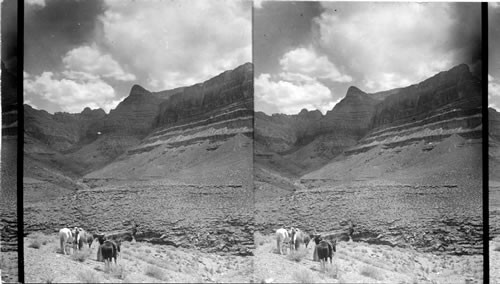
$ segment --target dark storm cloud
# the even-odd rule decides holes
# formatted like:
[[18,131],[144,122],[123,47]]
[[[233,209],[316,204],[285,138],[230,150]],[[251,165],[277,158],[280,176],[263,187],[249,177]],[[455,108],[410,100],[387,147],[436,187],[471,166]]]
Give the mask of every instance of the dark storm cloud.
[[452,16],[455,20],[455,24],[453,27],[449,48],[452,50],[458,50],[456,57],[456,62],[461,62],[469,64],[473,64],[482,59],[482,55],[481,16],[481,3],[456,3],[452,8],[454,13]]
[[16,73],[17,67],[16,60],[19,50],[17,47],[17,1],[4,1],[0,4],[2,5],[1,12],[1,43],[2,53],[1,51],[2,60],[8,67],[12,71],[10,72]]
[[283,54],[292,48],[299,46],[308,44],[312,39],[311,31],[313,23],[312,19],[320,14],[323,10],[319,2],[262,2],[263,8],[258,8],[254,9],[254,22],[253,26],[254,38],[253,45],[254,51],[254,62],[256,75],[263,73],[275,72],[280,59]]
[[44,6],[25,4],[25,70],[29,72],[39,73],[45,69],[53,69],[61,64],[61,57],[68,51],[75,47],[85,43],[93,38],[98,22],[97,19],[104,11],[105,7],[103,1],[97,0],[76,1],[58,0],[47,0]]

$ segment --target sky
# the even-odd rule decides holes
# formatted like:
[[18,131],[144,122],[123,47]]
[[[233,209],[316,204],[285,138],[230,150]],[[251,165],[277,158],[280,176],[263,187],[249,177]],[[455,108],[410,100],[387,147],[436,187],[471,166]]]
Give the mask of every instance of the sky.
[[488,8],[488,30],[489,34],[488,36],[489,44],[488,48],[489,54],[488,61],[488,101],[489,107],[495,108],[498,111],[500,111],[500,3],[489,3]]
[[128,96],[132,85],[138,84],[151,91],[160,91],[202,82],[252,60],[252,21],[252,4],[248,1],[220,0],[140,0],[27,0],[25,6],[24,100],[33,107],[46,110],[51,113],[62,111],[74,113],[82,111],[85,107],[102,108],[107,112]]
[[314,110],[318,109],[323,113],[331,109],[344,97],[349,86],[355,86],[369,93],[407,86],[419,82],[462,63],[466,63],[474,70],[480,70],[481,48],[481,14],[480,3],[389,3],[303,2],[283,2],[257,1],[254,5],[254,35],[255,109],[269,114],[276,113],[297,114],[302,109]]

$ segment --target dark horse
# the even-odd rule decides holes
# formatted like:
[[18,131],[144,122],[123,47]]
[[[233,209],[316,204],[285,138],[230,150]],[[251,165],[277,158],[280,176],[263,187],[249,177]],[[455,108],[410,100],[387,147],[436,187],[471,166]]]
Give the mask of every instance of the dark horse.
[[116,261],[118,253],[119,251],[120,253],[120,243],[118,242],[113,241],[109,240],[105,240],[101,246],[100,247],[100,248],[105,265],[109,265],[109,263],[112,262],[113,257],[115,261],[115,265],[117,263]]
[[328,241],[322,239],[320,235],[316,235],[318,236],[315,236],[314,241],[316,243],[315,252],[317,255],[322,267],[324,267],[329,257],[330,263],[332,263],[333,252],[336,252],[336,243],[334,240],[333,244]]

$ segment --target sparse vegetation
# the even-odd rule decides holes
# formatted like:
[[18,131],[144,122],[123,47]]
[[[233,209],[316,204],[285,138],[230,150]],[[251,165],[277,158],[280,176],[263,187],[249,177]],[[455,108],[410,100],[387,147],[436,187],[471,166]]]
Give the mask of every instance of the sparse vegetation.
[[305,249],[298,249],[300,250],[295,250],[290,252],[287,256],[288,259],[297,262],[299,262],[307,256],[307,250]]
[[35,239],[35,240],[31,242],[28,246],[28,247],[36,249],[39,249],[41,246],[41,244],[39,240],[37,239]]
[[75,251],[72,255],[71,258],[76,261],[83,262],[89,257],[89,252],[85,250],[84,251],[80,250],[79,251]]
[[161,280],[163,280],[165,276],[164,270],[160,268],[155,266],[150,265],[148,266],[147,266],[145,271],[145,275]]
[[314,283],[315,281],[313,273],[310,270],[306,269],[302,269],[294,271],[292,276],[295,281],[297,281],[297,283]]
[[91,270],[86,270],[82,271],[79,271],[77,275],[79,280],[83,282],[84,283],[97,283],[101,282],[101,280],[98,274],[95,272]]
[[494,251],[499,251],[500,253],[500,244],[497,243],[495,246]]
[[374,267],[370,266],[363,266],[360,270],[360,274],[367,277],[377,280],[383,280],[384,278],[382,272],[378,269]]
[[326,276],[331,278],[336,279],[338,278],[338,268],[336,264],[330,265],[327,264],[324,269],[322,269]]
[[50,274],[51,275],[46,276],[43,281],[44,283],[49,284],[54,283],[54,277],[55,279],[54,275]]
[[123,280],[127,277],[127,273],[125,269],[121,266],[114,265],[110,265],[106,272],[110,274],[115,278],[122,280]]

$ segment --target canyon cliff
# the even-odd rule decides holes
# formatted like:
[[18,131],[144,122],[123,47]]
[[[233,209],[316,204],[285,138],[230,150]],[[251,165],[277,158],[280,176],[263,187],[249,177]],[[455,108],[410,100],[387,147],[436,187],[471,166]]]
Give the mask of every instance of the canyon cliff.
[[[407,87],[369,94],[353,86],[348,89],[346,95],[334,108],[323,115],[317,111],[303,111],[297,115],[290,115],[257,113],[255,118],[256,160],[258,167],[288,175],[302,176],[303,180],[316,179],[349,180],[366,179],[388,175],[398,172],[398,177],[413,166],[430,167],[425,171],[430,174],[431,170],[452,160],[462,160],[465,168],[456,171],[473,171],[472,167],[480,167],[480,148],[482,128],[481,81],[470,72],[468,65],[462,64],[447,71],[441,72],[419,83]],[[444,150],[432,150],[443,142],[454,149],[467,149],[467,154],[454,151],[446,159]],[[443,161],[433,165],[417,159],[428,154],[441,157]],[[306,113],[315,113],[315,116],[305,116]],[[468,162],[464,160],[467,156],[471,158]],[[279,165],[290,165],[283,168]],[[474,176],[481,174],[474,172]],[[463,159],[458,158],[463,154]]]
[[169,178],[175,180],[189,180],[191,174],[197,171],[202,175],[199,179],[193,178],[193,182],[211,179],[215,182],[228,179],[221,174],[226,170],[233,173],[235,183],[242,183],[248,180],[248,174],[244,174],[244,169],[250,173],[252,155],[251,138],[253,134],[253,66],[249,62],[199,84],[158,92],[151,92],[138,85],[133,86],[128,96],[107,114],[101,109],[92,110],[88,108],[77,114],[61,113],[51,114],[25,104],[25,176],[34,183],[39,180],[56,184],[64,188],[75,188],[85,187],[84,183],[91,186],[110,181],[123,180]]

